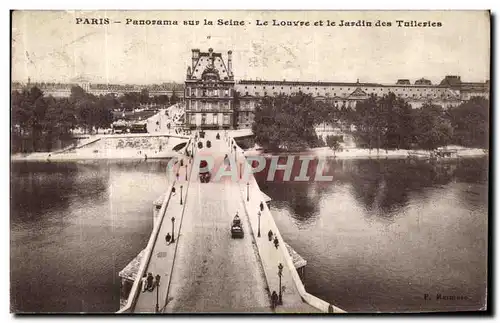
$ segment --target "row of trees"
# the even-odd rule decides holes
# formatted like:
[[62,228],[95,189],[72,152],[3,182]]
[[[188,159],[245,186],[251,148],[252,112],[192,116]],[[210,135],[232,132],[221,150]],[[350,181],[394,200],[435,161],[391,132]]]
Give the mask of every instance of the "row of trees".
[[[50,150],[55,139],[63,140],[69,137],[71,130],[80,127],[89,132],[102,128],[108,128],[113,121],[112,109],[120,105],[112,95],[97,97],[87,93],[79,87],[72,88],[70,98],[55,98],[51,96],[45,97],[40,89],[35,86],[30,89],[19,92],[15,90],[12,94],[12,148],[13,152],[22,151]],[[27,146],[25,142],[28,137],[31,143]]]
[[[445,109],[438,105],[425,104],[420,108],[414,109],[403,99],[392,93],[381,97],[372,96],[358,103],[355,109],[323,102],[315,102],[311,95],[299,93],[290,96],[282,95],[272,98],[263,98],[256,108],[255,121],[252,128],[257,142],[267,150],[295,150],[314,147],[325,143],[316,137],[314,127],[321,123],[326,123],[346,129],[355,129],[347,131],[354,137],[358,147],[365,147],[371,149],[419,149],[432,150],[444,145],[455,144],[470,147],[488,148],[488,140],[489,100],[477,96],[458,106]],[[326,137],[326,145],[335,149],[341,139],[336,136],[330,136]]]
[[487,148],[489,142],[488,137],[489,131],[489,100],[481,97],[475,97],[458,106],[445,109],[439,105],[428,103],[414,110],[404,99],[396,97],[392,92],[391,94],[378,98],[372,97],[358,104],[352,114],[351,121],[356,128],[353,134],[359,145],[370,148],[383,149],[409,149],[414,148],[432,150],[442,146],[453,144],[478,148]]
[[118,98],[111,94],[96,96],[86,92],[80,87],[76,86],[71,89],[71,95],[67,98],[55,98],[51,96],[44,96],[43,92],[36,86],[22,91],[13,91],[11,104],[12,118],[12,152],[50,150],[53,142],[57,140],[64,140],[70,137],[71,130],[78,127],[89,133],[103,129],[109,128],[113,121],[113,110],[133,110],[142,104],[151,103],[159,105],[166,105],[176,103],[179,99],[174,93],[172,97],[162,96],[150,98],[147,90],[135,93],[126,93]]

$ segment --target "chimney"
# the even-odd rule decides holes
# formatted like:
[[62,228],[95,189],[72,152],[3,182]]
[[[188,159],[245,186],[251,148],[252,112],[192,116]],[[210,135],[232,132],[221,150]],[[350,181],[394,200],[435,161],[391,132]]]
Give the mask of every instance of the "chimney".
[[232,71],[232,52],[230,49],[228,52],[228,72],[229,76],[232,76],[233,72]]
[[194,71],[194,68],[199,58],[199,56],[200,50],[198,49],[192,49],[192,68]]

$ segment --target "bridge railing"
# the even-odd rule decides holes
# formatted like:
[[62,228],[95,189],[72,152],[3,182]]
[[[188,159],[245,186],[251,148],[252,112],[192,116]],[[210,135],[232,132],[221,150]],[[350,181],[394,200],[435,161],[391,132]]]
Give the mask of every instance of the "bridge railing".
[[175,179],[168,188],[168,192],[165,196],[162,206],[160,210],[160,219],[156,223],[154,227],[146,248],[146,252],[140,266],[135,280],[129,295],[126,305],[116,313],[130,313],[134,309],[140,290],[141,279],[146,271],[151,258],[153,249],[156,241],[163,221],[165,216],[166,210],[169,204],[172,194],[172,188],[175,184]]
[[[301,297],[305,302],[323,312],[328,313],[346,313],[345,311],[307,292],[301,279],[295,268],[292,257],[290,255],[284,243],[279,243],[279,247],[284,256],[286,265],[288,267],[295,285]],[[282,236],[266,203],[263,203],[264,208],[262,213],[271,219],[271,229],[281,242],[285,241]],[[262,197],[262,193],[258,184],[253,174],[248,174],[247,180],[252,196],[257,196]],[[230,141],[232,147],[236,146],[236,150],[235,154],[237,163],[248,163],[243,150],[237,144],[233,137]],[[255,200],[251,198],[250,201]]]

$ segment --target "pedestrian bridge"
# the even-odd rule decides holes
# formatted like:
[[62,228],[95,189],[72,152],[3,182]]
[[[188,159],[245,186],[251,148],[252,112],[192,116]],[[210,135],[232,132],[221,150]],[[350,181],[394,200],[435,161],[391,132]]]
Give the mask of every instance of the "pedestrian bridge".
[[[267,197],[263,195],[253,176],[247,181],[240,180],[242,167],[234,167],[236,174],[220,180],[212,180],[208,183],[201,183],[198,178],[200,157],[210,155],[216,163],[224,161],[225,154],[232,159],[230,165],[242,165],[247,162],[243,152],[232,138],[222,136],[217,140],[214,132],[208,132],[205,139],[199,139],[205,144],[208,139],[212,144],[210,148],[197,149],[196,139],[192,137],[186,149],[191,158],[186,157],[175,164],[171,161],[168,168],[169,182],[164,198],[156,203],[153,231],[146,247],[132,264],[120,274],[133,281],[127,300],[118,313],[239,313],[243,312],[272,313],[343,313],[344,311],[306,292],[296,267],[302,257],[289,250],[280,233],[265,202]],[[238,212],[244,228],[244,237],[240,239],[231,239],[230,226],[233,218]],[[160,277],[153,291],[142,291],[141,277],[149,272]],[[271,303],[271,295],[274,290],[282,299],[275,308]],[[280,243],[276,246],[267,237],[270,230]],[[165,239],[167,234],[173,237],[173,242]]]

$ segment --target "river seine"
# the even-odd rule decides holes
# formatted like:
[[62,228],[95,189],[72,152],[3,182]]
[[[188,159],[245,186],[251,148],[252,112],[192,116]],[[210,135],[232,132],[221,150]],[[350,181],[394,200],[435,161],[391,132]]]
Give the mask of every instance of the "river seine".
[[[271,210],[285,240],[307,260],[305,284],[309,292],[348,311],[359,312],[388,311],[442,311],[458,309],[478,309],[485,305],[487,260],[488,198],[487,191],[488,171],[486,159],[466,159],[444,163],[412,162],[404,160],[349,160],[328,162],[329,175],[334,175],[334,182],[267,182],[264,176],[256,176],[263,191],[272,198]],[[114,312],[119,308],[120,280],[117,274],[146,246],[152,227],[152,202],[164,192],[167,182],[165,171],[166,161],[108,162],[107,161],[73,163],[13,163],[11,170],[11,233],[10,237],[11,281],[11,310],[15,312]]]

